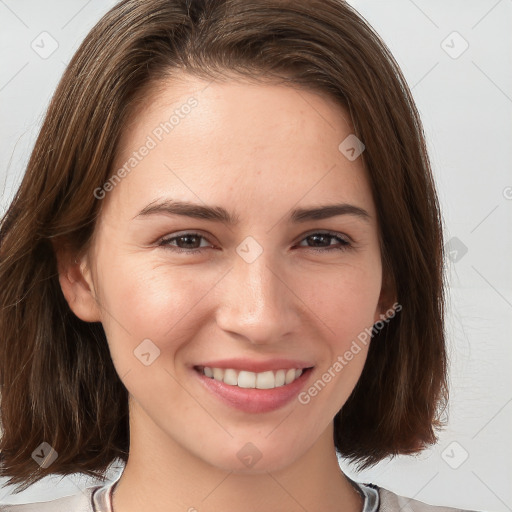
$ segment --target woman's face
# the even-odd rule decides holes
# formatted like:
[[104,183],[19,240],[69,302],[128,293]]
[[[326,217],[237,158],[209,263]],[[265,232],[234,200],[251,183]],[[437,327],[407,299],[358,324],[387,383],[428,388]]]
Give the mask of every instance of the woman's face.
[[186,75],[158,90],[125,128],[114,170],[119,176],[94,194],[103,198],[102,211],[88,257],[92,275],[86,274],[95,299],[96,315],[104,327],[115,366],[130,395],[131,436],[157,443],[163,453],[188,453],[212,465],[229,470],[252,471],[284,468],[322,440],[332,445],[332,420],[353,390],[365,362],[368,345],[359,341],[366,328],[370,329],[388,307],[380,305],[382,274],[376,213],[363,163],[349,137],[352,131],[346,110],[328,98],[284,85],[258,85],[235,81],[208,83]]

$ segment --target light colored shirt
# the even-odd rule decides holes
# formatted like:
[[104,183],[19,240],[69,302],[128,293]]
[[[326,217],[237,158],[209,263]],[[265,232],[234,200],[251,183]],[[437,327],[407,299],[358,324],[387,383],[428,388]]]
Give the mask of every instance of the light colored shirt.
[[[121,473],[115,480],[107,482],[105,484],[87,488],[79,494],[56,499],[52,501],[13,505],[0,505],[0,512],[113,512],[111,505],[113,491],[121,475]],[[364,499],[363,512],[473,512],[461,509],[429,505],[419,501],[399,496],[388,490],[373,484],[359,483],[349,479]]]

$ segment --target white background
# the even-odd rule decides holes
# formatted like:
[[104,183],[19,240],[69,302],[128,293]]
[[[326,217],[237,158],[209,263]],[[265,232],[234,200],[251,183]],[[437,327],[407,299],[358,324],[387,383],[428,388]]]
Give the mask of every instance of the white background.
[[[359,474],[341,460],[342,466],[355,480],[374,483],[421,501],[475,510],[512,511],[512,388],[511,383],[512,255],[512,120],[512,1],[508,0],[391,0],[354,0],[350,1],[383,37],[401,66],[415,98],[423,120],[443,210],[447,242],[458,251],[451,253],[449,264],[450,301],[447,320],[448,341],[451,360],[451,396],[448,428],[442,433],[438,445],[416,457],[398,457]],[[20,181],[45,110],[60,77],[76,48],[100,16],[115,3],[111,0],[45,0],[0,0],[0,209],[4,211]],[[12,488],[0,485],[0,503],[22,503],[71,494],[96,482],[79,477],[49,477],[21,494],[11,495]],[[30,47],[46,30],[59,46],[48,58],[43,58]],[[46,39],[45,49],[51,49],[51,39]]]

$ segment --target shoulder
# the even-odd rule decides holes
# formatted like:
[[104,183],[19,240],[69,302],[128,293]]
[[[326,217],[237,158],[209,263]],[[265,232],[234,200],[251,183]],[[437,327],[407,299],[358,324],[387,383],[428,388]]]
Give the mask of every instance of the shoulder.
[[75,495],[59,498],[51,501],[31,503],[25,504],[5,505],[0,504],[0,512],[93,512],[91,497],[93,492],[96,487],[87,488],[80,493]]
[[378,510],[381,512],[438,512],[474,512],[450,507],[429,505],[420,501],[398,495],[393,492],[383,488],[378,487],[380,505]]

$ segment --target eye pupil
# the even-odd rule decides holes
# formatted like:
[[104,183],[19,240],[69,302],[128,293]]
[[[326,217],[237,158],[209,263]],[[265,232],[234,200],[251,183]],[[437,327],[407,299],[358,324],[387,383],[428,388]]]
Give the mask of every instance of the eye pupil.
[[[331,235],[321,234],[316,234],[308,237],[309,240],[314,240],[315,246],[319,246],[315,244],[317,243],[319,239],[324,239],[324,242],[327,238],[328,239],[333,237]],[[328,243],[323,245],[321,243],[320,245],[321,247],[331,245]]]
[[[188,235],[183,235],[177,238],[178,241],[184,240],[188,240],[188,242],[185,242],[186,249],[187,248],[197,248],[197,242],[195,245],[194,242],[190,242],[190,239],[194,240],[194,238],[196,242],[201,238],[196,235],[190,235],[186,234]],[[191,244],[194,247],[190,247]]]

